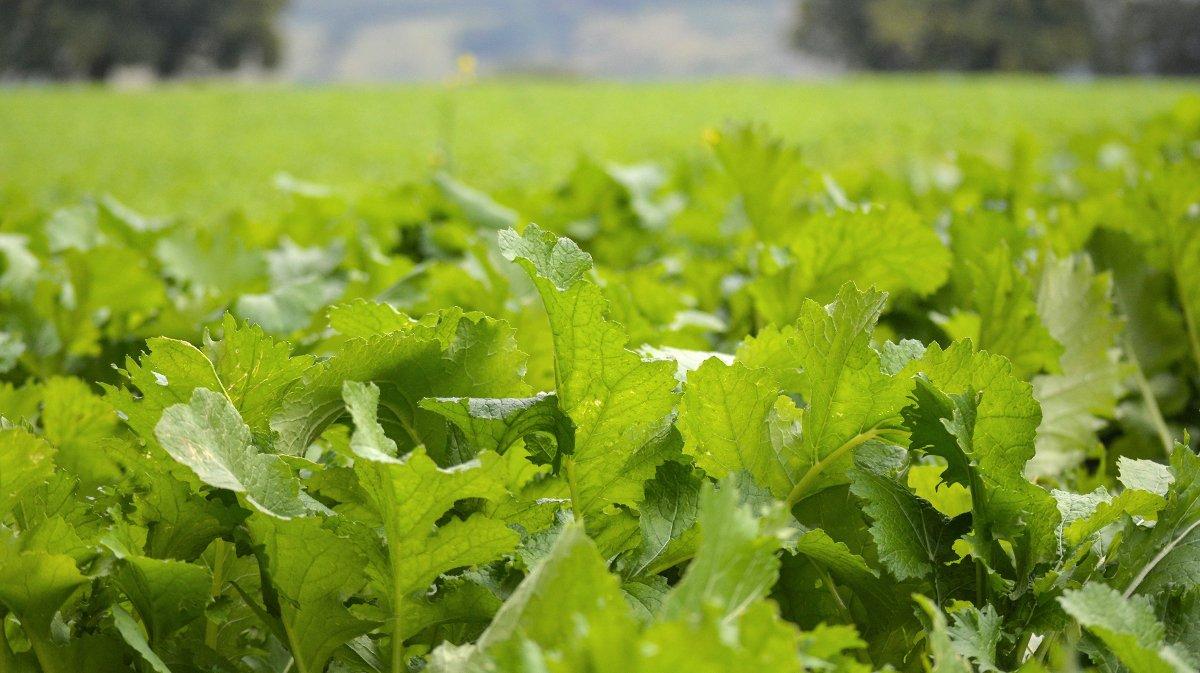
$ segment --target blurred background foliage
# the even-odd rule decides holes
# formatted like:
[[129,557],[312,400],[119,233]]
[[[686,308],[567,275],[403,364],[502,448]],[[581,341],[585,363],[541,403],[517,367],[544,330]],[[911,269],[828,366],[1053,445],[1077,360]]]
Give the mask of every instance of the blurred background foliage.
[[142,65],[151,67],[159,77],[171,77],[188,70],[218,69],[229,70],[253,64],[271,68],[280,62],[281,46],[276,21],[287,0],[0,0],[0,74],[66,79],[106,79],[118,65]]
[[235,70],[258,72],[281,65],[284,79],[427,79],[464,50],[480,54],[485,74],[582,75],[629,78],[739,74],[789,76],[845,70],[1013,71],[1183,75],[1200,72],[1200,0],[735,0],[383,0],[0,0],[0,79],[106,80],[123,67],[141,67],[160,78]]
[[1111,74],[1183,74],[1200,72],[1200,2],[1189,0],[803,0],[794,41],[799,48],[845,60],[853,66],[875,70],[1056,71],[1072,70]]

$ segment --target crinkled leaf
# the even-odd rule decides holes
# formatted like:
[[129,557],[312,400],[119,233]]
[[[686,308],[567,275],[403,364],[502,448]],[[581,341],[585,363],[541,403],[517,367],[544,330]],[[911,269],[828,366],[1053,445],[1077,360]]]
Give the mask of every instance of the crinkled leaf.
[[1166,502],[1153,528],[1139,528],[1131,531],[1119,550],[1116,558],[1118,570],[1113,585],[1124,590],[1126,596],[1135,593],[1153,594],[1171,587],[1188,588],[1200,585],[1200,458],[1188,447],[1177,445],[1171,457],[1171,468],[1174,479],[1166,495]]
[[717,490],[707,483],[701,490],[698,516],[700,537],[696,554],[683,577],[666,598],[660,617],[665,620],[681,618],[689,615],[698,616],[711,609],[721,621],[736,621],[748,606],[768,593],[779,573],[779,561],[776,555],[782,544],[780,523],[776,512],[754,512],[751,507],[742,504],[739,493],[732,480],[726,480]]
[[1022,575],[1039,562],[1051,558],[1056,550],[1056,533],[1060,517],[1054,500],[1048,492],[1025,479],[1024,466],[1034,454],[1034,441],[1041,414],[1030,385],[1014,377],[1008,360],[994,354],[974,351],[970,342],[958,342],[945,350],[932,345],[921,360],[913,363],[905,371],[917,374],[913,403],[904,410],[905,422],[911,433],[910,444],[913,449],[941,456],[949,462],[943,478],[971,489],[973,501],[972,534],[986,563],[995,538],[1004,537],[1014,544],[1018,573]]
[[1089,583],[1080,589],[1067,591],[1059,600],[1063,608],[1083,626],[1100,639],[1132,673],[1186,673],[1194,670],[1177,651],[1164,642],[1164,626],[1156,619],[1151,602],[1143,596],[1123,597],[1115,590],[1100,583]]
[[973,673],[973,668],[965,656],[959,653],[948,631],[949,627],[945,615],[937,605],[925,596],[913,595],[914,599],[927,616],[929,624],[928,632],[929,652],[932,659],[932,665],[928,668],[933,673]]
[[342,387],[345,381],[373,382],[381,389],[380,421],[402,452],[423,444],[433,456],[441,457],[447,445],[446,422],[439,416],[418,406],[422,398],[443,396],[502,397],[527,394],[528,388],[521,380],[525,357],[517,348],[512,329],[501,321],[450,309],[402,329],[350,339],[341,344],[336,354],[309,370],[302,382],[290,390],[281,412],[272,419],[271,428],[279,433],[278,452],[299,455],[326,429],[345,415]]
[[1059,359],[1064,349],[1050,334],[1040,317],[1030,281],[1016,266],[1007,246],[1000,246],[982,258],[968,263],[971,272],[974,315],[960,314],[951,317],[944,326],[954,339],[971,338],[981,350],[1005,356],[1013,363],[1013,372],[1023,380],[1042,371],[1055,373],[1059,371]]
[[300,497],[300,486],[290,469],[277,455],[261,452],[251,442],[251,433],[226,395],[200,387],[193,392],[190,403],[173,405],[165,410],[155,429],[158,442],[174,459],[190,468],[205,484],[243,494],[252,505],[266,513],[285,518],[302,515],[307,509]]
[[874,287],[890,293],[909,291],[922,295],[932,293],[945,282],[950,264],[949,252],[931,227],[921,222],[915,213],[898,206],[855,211],[839,210],[828,216],[810,216],[786,235],[787,249],[766,248],[758,256],[758,275],[750,286],[757,308],[767,321],[780,325],[790,323],[802,314],[804,300],[809,299],[824,302],[834,300],[843,284],[852,281],[864,287]]
[[907,393],[907,384],[903,378],[889,376],[882,371],[879,356],[870,346],[871,333],[883,307],[886,295],[871,289],[863,293],[847,282],[831,305],[822,307],[811,301],[806,303],[797,323],[793,345],[796,364],[800,371],[800,394],[806,403],[798,452],[800,460],[799,471],[794,474],[795,483],[787,497],[793,503],[826,487],[846,483],[855,449],[872,440],[886,436],[900,424],[899,414]]
[[1038,428],[1037,453],[1027,469],[1036,476],[1054,476],[1076,466],[1094,451],[1097,444],[1096,432],[1114,415],[1124,373],[1118,361],[1117,340],[1122,323],[1114,317],[1109,276],[1095,274],[1090,258],[1084,257],[1047,260],[1037,293],[1037,311],[1048,332],[1063,348],[1059,362],[1062,372],[1034,377],[1034,395],[1042,407],[1042,420]]
[[518,263],[529,275],[541,296],[555,342],[556,392],[562,409],[575,425],[574,488],[577,509],[583,513],[595,512],[612,503],[633,504],[642,499],[642,483],[653,475],[654,467],[664,459],[662,443],[654,440],[663,434],[663,424],[675,402],[673,364],[662,361],[648,362],[626,348],[628,339],[625,329],[607,318],[607,303],[598,286],[588,277],[592,259],[572,242],[530,224],[521,235],[510,229],[500,233],[500,248],[507,258]]
[[681,562],[695,553],[699,535],[697,521],[699,514],[699,498],[702,482],[690,467],[668,461],[658,468],[656,478],[646,484],[646,497],[640,509],[638,521],[642,539],[640,550],[629,571],[631,576],[645,575],[651,576]]
[[684,440],[684,450],[695,458],[697,465],[716,478],[742,470],[749,472],[757,481],[782,499],[789,493],[800,470],[801,461],[796,444],[789,434],[772,432],[772,424],[785,423],[798,414],[790,400],[780,398],[780,391],[771,372],[761,368],[751,368],[736,362],[729,365],[717,359],[709,359],[688,376],[680,406],[679,424]]
[[350,542],[324,528],[319,518],[299,518],[286,521],[266,516],[251,516],[249,524],[254,540],[263,545],[267,561],[265,570],[279,599],[280,615],[299,671],[322,672],[332,653],[350,640],[372,629],[377,624],[351,615],[343,602],[360,588],[365,579],[365,559]]
[[210,573],[201,566],[180,561],[155,559],[139,556],[132,556],[121,560],[114,576],[115,582],[130,600],[145,626],[150,642],[157,643],[201,616],[210,596],[212,578]]
[[54,468],[55,449],[44,440],[21,428],[9,427],[0,429],[0,520],[5,519],[26,491],[40,484],[49,478]]
[[953,613],[953,624],[946,628],[946,632],[950,637],[953,649],[961,656],[973,662],[980,671],[991,671],[998,673],[1002,670],[997,664],[997,650],[1003,636],[1003,621],[993,605],[985,605],[982,610],[971,605]]
[[896,579],[902,581],[914,578],[931,578],[937,594],[938,577],[943,569],[943,564],[952,559],[951,545],[965,531],[910,490],[905,481],[903,472],[897,473],[882,465],[868,461],[856,461],[856,467],[851,472],[851,492],[860,499],[864,511],[871,520],[870,530],[880,561]]
[[558,453],[573,454],[574,431],[570,421],[560,412],[557,398],[552,394],[543,393],[533,397],[518,398],[428,398],[420,402],[421,408],[437,413],[459,428],[472,448],[502,453],[515,442],[533,432],[544,432],[555,437]]

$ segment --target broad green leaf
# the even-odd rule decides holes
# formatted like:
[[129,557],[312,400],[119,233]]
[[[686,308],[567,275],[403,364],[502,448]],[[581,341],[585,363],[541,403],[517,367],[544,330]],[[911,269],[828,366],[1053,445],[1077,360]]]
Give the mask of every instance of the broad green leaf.
[[556,392],[561,408],[575,425],[575,449],[571,476],[576,509],[586,515],[615,503],[633,505],[642,499],[642,483],[653,475],[654,467],[666,457],[660,454],[663,444],[654,440],[664,432],[664,422],[675,403],[673,363],[661,361],[647,362],[626,348],[628,337],[623,327],[607,319],[607,303],[597,285],[588,276],[592,259],[569,240],[558,238],[532,224],[521,235],[510,229],[499,233],[502,253],[525,269],[542,297],[555,343]]
[[48,479],[54,470],[54,462],[55,449],[44,440],[21,428],[8,427],[0,429],[0,520],[5,520],[24,493]]
[[928,631],[929,653],[932,659],[932,665],[927,668],[932,673],[973,673],[974,669],[964,655],[960,654],[949,634],[949,627],[945,616],[937,604],[924,596],[914,594],[914,599],[927,616],[929,624]]
[[512,329],[504,323],[478,314],[465,314],[459,310],[448,310],[428,317],[403,329],[345,340],[334,355],[309,370],[300,384],[290,390],[281,412],[274,416],[270,427],[278,433],[277,451],[299,456],[324,430],[344,416],[343,384],[347,381],[373,382],[380,388],[380,421],[402,452],[424,444],[430,454],[441,459],[447,443],[446,423],[440,416],[417,406],[426,397],[462,396],[467,397],[505,397],[526,395],[529,389],[520,379],[526,357],[517,349]]
[[174,459],[190,468],[202,481],[212,487],[230,490],[244,495],[249,503],[266,513],[285,518],[304,515],[306,507],[301,499],[300,486],[290,469],[277,455],[261,452],[252,444],[250,431],[226,395],[199,387],[193,392],[190,403],[173,405],[165,410],[155,429],[158,442]]
[[795,205],[800,196],[799,188],[808,176],[798,149],[771,135],[764,127],[746,124],[729,126],[723,131],[710,131],[707,138],[717,159],[730,178],[739,197],[741,207],[758,236],[765,240],[773,240],[793,222]]
[[40,418],[44,437],[57,448],[56,462],[59,467],[68,470],[84,484],[112,483],[120,477],[120,472],[103,445],[116,433],[119,421],[110,404],[92,393],[87,384],[78,378],[55,377],[45,382],[42,391],[42,412]]
[[149,642],[146,635],[131,615],[118,605],[113,605],[111,609],[114,626],[125,640],[145,661],[155,673],[172,673],[170,669],[154,651]]
[[1134,199],[1141,201],[1136,222],[1127,225],[1131,234],[1144,239],[1148,237],[1166,269],[1173,277],[1194,366],[1200,368],[1200,275],[1200,215],[1195,206],[1197,196],[1194,172],[1168,169],[1148,177],[1145,187],[1132,193]]
[[476,460],[447,469],[440,468],[418,449],[398,462],[359,461],[355,468],[364,489],[384,522],[383,532],[389,555],[390,574],[395,609],[399,610],[410,593],[424,591],[440,573],[458,567],[488,562],[513,549],[517,542],[517,535],[502,522],[477,513],[465,519],[453,519],[439,526],[434,525],[457,501],[470,498],[497,500],[506,497],[504,465],[497,455],[484,453]]
[[[579,523],[571,523],[564,527],[547,556],[534,568],[505,602],[477,642],[474,650],[464,653],[464,660],[477,663],[492,657],[511,659],[524,643],[530,643],[583,670],[618,671],[627,670],[632,653],[627,646],[634,639],[636,624],[619,587],[619,580],[607,571],[604,560]],[[456,667],[448,670],[470,670],[470,668]]]
[[1000,673],[997,661],[997,650],[1003,636],[1003,620],[992,605],[986,605],[982,610],[973,606],[965,607],[953,613],[953,624],[946,628],[955,652],[974,663],[979,671],[989,671]]
[[347,303],[335,305],[328,310],[327,314],[330,328],[347,338],[367,337],[410,329],[417,326],[418,322],[386,303],[358,299]]
[[[781,329],[770,328],[743,343],[734,365],[724,368],[712,361],[701,367],[721,378],[691,375],[680,414],[682,427],[696,438],[687,448],[702,466],[719,475],[734,469],[746,469],[777,496],[793,504],[829,486],[846,483],[855,450],[866,443],[895,435],[906,394],[906,380],[883,372],[879,354],[870,347],[870,337],[886,295],[872,290],[861,292],[848,282],[826,308],[807,300],[797,324]],[[801,414],[788,399],[778,397],[783,391],[798,394],[807,403]],[[797,419],[802,431],[795,429]]]
[[653,575],[692,557],[696,551],[699,535],[697,523],[702,480],[687,466],[668,461],[659,467],[655,479],[646,484],[646,497],[641,506],[638,519],[642,540],[640,549],[629,570],[629,576]]
[[406,604],[406,618],[399,635],[403,640],[428,628],[453,625],[467,625],[472,628],[481,630],[488,625],[502,604],[501,600],[492,589],[480,582],[477,577],[458,575],[447,577],[439,583],[433,595],[410,601]]
[[1056,476],[1080,464],[1085,457],[1093,454],[1098,443],[1096,432],[1114,415],[1124,373],[1118,362],[1117,341],[1122,325],[1113,315],[1110,278],[1095,273],[1090,258],[1083,256],[1059,260],[1051,258],[1046,261],[1037,294],[1037,311],[1048,332],[1063,348],[1060,359],[1061,373],[1037,376],[1033,380],[1034,394],[1042,409],[1042,420],[1038,428],[1037,453],[1026,469],[1035,476]]
[[140,488],[133,498],[135,510],[130,519],[148,529],[145,547],[146,554],[152,557],[194,561],[214,539],[228,531],[241,520],[238,508],[218,500],[196,497],[192,486],[177,478],[168,471],[161,470],[162,464],[157,461],[147,461],[142,474],[137,478]]
[[1152,595],[1169,588],[1190,588],[1200,584],[1200,458],[1188,447],[1177,444],[1171,458],[1171,468],[1174,480],[1166,494],[1166,501],[1153,528],[1138,528],[1130,532],[1118,551],[1116,559],[1118,570],[1112,584],[1122,590],[1126,596],[1139,593]]
[[201,566],[180,561],[154,559],[137,555],[120,559],[113,579],[129,599],[145,627],[150,644],[155,645],[196,619],[200,618],[210,597],[212,578],[210,573]]
[[1051,558],[1056,551],[1056,531],[1060,516],[1051,494],[1025,479],[1025,464],[1033,457],[1036,432],[1041,415],[1030,385],[1014,377],[1011,363],[1003,357],[973,350],[971,342],[959,342],[945,350],[932,345],[921,360],[911,363],[905,372],[917,375],[913,403],[903,411],[912,449],[940,456],[949,462],[943,478],[971,489],[973,536],[977,551],[990,568],[995,539],[1004,538],[1013,544],[1018,576],[1023,577],[1037,563]]
[[[1111,273],[1113,284],[1113,297],[1124,318],[1125,346],[1131,359],[1150,377],[1162,371],[1180,358],[1186,358],[1189,350],[1189,341],[1184,318],[1176,306],[1172,286],[1174,279],[1172,274],[1155,268],[1148,262],[1146,248],[1126,233],[1102,229],[1097,231],[1089,247],[1098,264]],[[1143,226],[1137,226],[1137,233],[1142,234],[1148,230]]]
[[672,673],[678,671],[705,673],[723,673],[729,671],[748,671],[797,672],[812,669],[835,668],[827,659],[836,659],[842,649],[860,647],[862,642],[855,638],[832,638],[829,630],[820,630],[811,634],[803,634],[793,625],[781,619],[775,606],[760,599],[752,603],[739,616],[734,629],[718,613],[706,612],[689,619],[682,618],[653,624],[643,636],[638,652],[638,670],[648,673]]
[[1147,518],[1155,517],[1166,503],[1166,496],[1173,478],[1168,467],[1148,460],[1133,460],[1123,456],[1118,459],[1119,479],[1126,488],[1115,496],[1110,495],[1105,488],[1101,487],[1092,493],[1080,495],[1056,490],[1053,494],[1059,502],[1059,509],[1063,516],[1063,538],[1070,546],[1077,546],[1098,533],[1108,526],[1117,522],[1125,515]]
[[1078,590],[1068,590],[1059,600],[1063,609],[1103,642],[1132,673],[1181,673],[1195,671],[1176,650],[1164,642],[1164,627],[1155,616],[1152,603],[1144,596],[1123,597],[1115,590],[1101,583],[1090,583]]
[[254,541],[264,545],[267,561],[265,569],[272,586],[279,595],[280,617],[299,673],[321,673],[335,650],[350,640],[374,628],[377,624],[353,616],[343,603],[365,584],[365,559],[350,542],[324,528],[319,518],[300,518],[286,521],[256,514],[248,521]]
[[205,333],[201,349],[176,339],[158,338],[148,340],[149,351],[137,361],[128,358],[124,373],[130,384],[137,388],[140,396],[136,398],[126,389],[109,389],[109,396],[128,424],[145,440],[154,440],[154,428],[165,409],[173,404],[189,402],[195,389],[204,388],[225,394],[251,430],[256,441],[262,442],[270,438],[269,419],[279,410],[288,391],[313,364],[313,358],[307,355],[293,356],[289,344],[271,339],[258,326],[239,323],[227,314],[221,324],[221,340]]
[[885,594],[877,571],[869,566],[863,557],[853,552],[842,542],[834,540],[822,529],[812,529],[802,533],[794,543],[797,554],[804,557],[825,570],[840,583],[850,587],[854,592],[862,594],[865,603],[882,603],[886,601]]
[[6,548],[0,561],[0,603],[19,618],[28,637],[35,642],[35,647],[42,646],[41,640],[48,644],[51,623],[55,614],[67,599],[87,582],[70,556],[33,550],[21,550],[14,548],[9,541],[5,541]]
[[469,446],[476,450],[486,450],[502,453],[517,441],[534,432],[544,432],[556,438],[558,454],[568,455],[573,453],[574,432],[570,420],[560,412],[557,398],[553,394],[543,393],[533,397],[521,398],[429,398],[420,401],[420,407],[439,414],[461,430]]
[[660,614],[662,621],[699,616],[709,611],[722,622],[736,622],[746,608],[767,594],[778,576],[779,561],[776,555],[781,547],[783,530],[778,511],[756,513],[748,506],[742,504],[740,495],[732,480],[725,480],[719,490],[707,484],[701,490],[698,516],[700,537],[695,557],[688,566],[684,576],[667,597]]
[[205,333],[203,351],[213,365],[225,393],[251,429],[256,439],[262,439],[270,434],[269,419],[278,411],[287,392],[315,362],[309,355],[293,356],[291,347],[285,342],[272,340],[258,325],[239,324],[227,313],[221,324],[222,339],[217,340]]
[[893,469],[876,461],[857,460],[855,469],[851,470],[851,492],[860,499],[864,511],[871,520],[870,532],[875,544],[880,562],[900,581],[916,578],[932,580],[935,595],[940,596],[939,578],[944,564],[953,560],[952,544],[964,531],[964,527],[955,524],[926,501],[918,497],[907,485],[904,471]]
[[852,281],[863,287],[872,287],[891,293],[909,291],[925,296],[938,289],[946,280],[950,261],[949,253],[932,228],[919,220],[916,214],[898,206],[851,211],[839,210],[828,216],[810,216],[786,234],[786,249],[768,248],[759,253],[757,273],[750,290],[756,301],[756,306],[766,320],[778,325],[790,323],[800,316],[807,298],[823,303],[834,300],[843,284]]
[[127,388],[107,388],[108,395],[126,423],[145,441],[155,442],[155,429],[165,409],[173,405],[190,403],[194,390],[202,388],[212,391],[221,391],[223,387],[211,362],[199,349],[187,342],[163,337],[147,339],[148,351],[137,360],[127,358],[123,373],[128,382],[137,389],[137,395]]
[[[382,522],[382,542],[386,547],[384,555],[371,561],[378,566],[374,571],[385,580],[386,606],[391,634],[393,670],[402,670],[402,639],[415,630],[407,622],[410,616],[409,603],[422,600],[421,596],[441,573],[456,568],[489,562],[513,550],[519,537],[501,521],[476,513],[464,519],[453,517],[438,523],[457,501],[474,498],[496,501],[506,499],[506,465],[503,458],[492,452],[483,452],[474,460],[446,469],[438,467],[419,446],[402,459],[389,457],[385,448],[366,445],[370,438],[381,435],[368,427],[355,432],[360,442],[357,449],[361,459],[355,462],[354,470],[372,508]],[[358,406],[353,397],[371,397],[379,392],[371,386],[346,385],[347,403]],[[357,420],[369,426],[375,419],[374,414],[362,414]]]
[[841,289],[835,302],[826,307],[807,301],[796,325],[793,345],[795,361],[800,371],[798,392],[806,402],[798,451],[800,463],[786,501],[793,503],[826,487],[846,483],[855,450],[867,442],[892,437],[900,424],[899,410],[904,406],[908,385],[903,377],[892,377],[882,371],[879,355],[870,347],[871,334],[887,295],[871,290],[862,293],[849,283]]
[[[878,664],[903,661],[907,654],[907,643],[920,629],[906,600],[906,585],[897,583],[894,579],[884,577],[859,554],[821,529],[808,529],[793,542],[796,556],[784,559],[783,573],[773,595],[790,610],[785,614],[808,629],[813,622],[852,623],[864,635],[872,660]],[[837,513],[845,516],[843,509]]]
[[684,448],[707,473],[718,479],[742,469],[749,472],[758,482],[782,499],[788,495],[801,468],[801,459],[792,433],[772,431],[774,427],[791,423],[799,414],[790,400],[783,398],[770,370],[748,367],[740,363],[727,364],[717,359],[709,359],[688,376],[679,410],[679,427],[684,439]]
[[1057,373],[1063,348],[1051,335],[1040,318],[1031,283],[1017,267],[1007,246],[1000,246],[981,259],[970,262],[974,315],[961,314],[951,317],[944,327],[953,339],[972,339],[981,350],[1004,356],[1012,362],[1014,374],[1019,378],[1026,379],[1041,372]]

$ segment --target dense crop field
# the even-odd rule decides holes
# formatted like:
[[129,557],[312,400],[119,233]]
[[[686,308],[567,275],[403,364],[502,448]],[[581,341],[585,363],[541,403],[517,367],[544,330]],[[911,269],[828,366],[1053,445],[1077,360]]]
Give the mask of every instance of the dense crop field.
[[1200,668],[1200,373],[1200,104],[1171,83],[885,80],[807,85],[471,85],[416,98],[393,91],[18,91],[0,105],[0,469],[0,673],[399,673],[403,671],[656,672],[696,671],[1179,672]]
[[528,200],[531,188],[552,188],[584,153],[608,162],[671,161],[705,155],[700,131],[728,120],[764,122],[799,146],[824,170],[890,170],[949,151],[980,153],[1002,160],[1020,133],[1053,147],[1067,133],[1106,128],[1120,129],[1169,107],[1195,87],[1194,82],[1169,80],[1074,82],[1041,78],[861,78],[824,82],[726,82],[657,84],[510,82],[346,88],[246,88],[219,86],[140,91],[37,89],[0,92],[0,180],[55,206],[82,194],[109,193],[136,208],[155,215],[212,214],[240,208],[262,213],[280,206],[270,184],[277,172],[357,191],[401,180],[422,179],[450,157],[464,180],[511,200]]

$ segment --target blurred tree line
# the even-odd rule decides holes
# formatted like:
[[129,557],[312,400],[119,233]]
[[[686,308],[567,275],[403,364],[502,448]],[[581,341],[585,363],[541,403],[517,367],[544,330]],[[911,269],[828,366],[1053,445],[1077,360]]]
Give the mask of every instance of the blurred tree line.
[[160,77],[170,77],[188,69],[233,69],[252,62],[270,68],[278,63],[281,52],[280,39],[274,23],[286,0],[0,0],[0,76],[104,80],[118,65],[149,65]]
[[1200,0],[800,0],[800,16],[794,39],[799,48],[846,61],[850,66],[880,70],[1009,70],[1058,71],[1074,69],[1110,74],[1131,73],[1200,74]]

